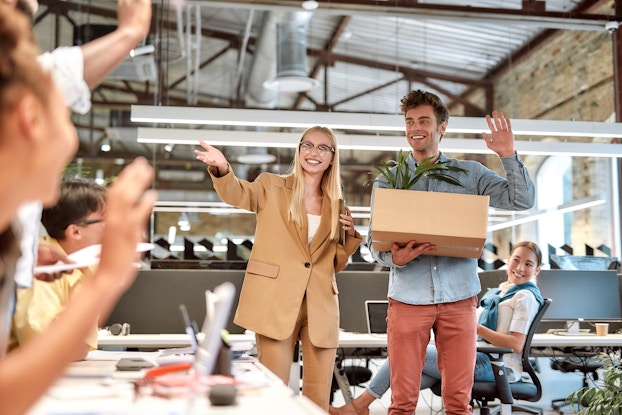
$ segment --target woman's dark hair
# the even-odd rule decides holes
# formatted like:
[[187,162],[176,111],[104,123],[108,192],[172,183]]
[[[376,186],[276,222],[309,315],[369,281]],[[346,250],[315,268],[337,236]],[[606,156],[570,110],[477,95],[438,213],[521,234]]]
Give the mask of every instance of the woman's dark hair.
[[537,265],[538,267],[542,265],[542,255],[541,251],[539,247],[536,243],[529,241],[523,241],[513,245],[510,255],[519,247],[525,247],[533,251],[536,256],[537,260]]

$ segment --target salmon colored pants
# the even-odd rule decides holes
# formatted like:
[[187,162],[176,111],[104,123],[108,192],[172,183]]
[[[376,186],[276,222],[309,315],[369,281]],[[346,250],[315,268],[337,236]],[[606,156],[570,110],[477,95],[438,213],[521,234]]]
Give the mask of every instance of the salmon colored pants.
[[302,304],[292,336],[284,340],[276,340],[256,333],[256,345],[260,362],[280,378],[285,384],[289,384],[289,379],[296,341],[301,340],[303,364],[302,379],[302,394],[307,397],[328,413],[330,392],[336,355],[336,348],[323,348],[315,347],[309,340],[306,297]]
[[438,367],[442,377],[442,397],[446,414],[472,414],[472,408],[470,404],[476,356],[476,314],[477,296],[456,302],[427,305],[408,305],[389,298],[388,319],[388,351],[391,376],[390,380],[392,395],[388,415],[413,415],[417,405],[422,371],[431,330],[435,332],[435,342],[438,353]]

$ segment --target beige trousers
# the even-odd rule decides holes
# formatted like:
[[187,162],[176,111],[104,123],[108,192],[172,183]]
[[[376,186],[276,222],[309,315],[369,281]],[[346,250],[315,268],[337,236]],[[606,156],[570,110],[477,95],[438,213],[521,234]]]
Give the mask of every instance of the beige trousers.
[[303,361],[302,380],[302,393],[324,410],[328,411],[330,392],[336,355],[336,348],[316,348],[309,339],[306,297],[302,304],[293,333],[290,337],[284,340],[275,340],[262,335],[256,334],[256,344],[258,352],[259,361],[287,384],[289,380],[294,351],[297,340],[301,340]]

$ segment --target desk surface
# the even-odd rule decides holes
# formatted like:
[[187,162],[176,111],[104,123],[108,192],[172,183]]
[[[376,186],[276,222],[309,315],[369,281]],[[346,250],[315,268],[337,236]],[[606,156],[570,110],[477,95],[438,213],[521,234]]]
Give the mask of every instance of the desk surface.
[[[81,414],[98,415],[130,415],[134,414],[169,415],[203,414],[207,412],[224,415],[246,413],[257,415],[326,415],[323,411],[305,397],[295,394],[274,375],[259,364],[254,362],[234,363],[233,371],[237,379],[242,382],[238,389],[237,404],[230,406],[212,406],[205,396],[198,397],[190,408],[188,398],[184,397],[167,399],[144,393],[137,398],[134,393],[133,381],[141,376],[141,372],[114,372],[113,377],[91,377],[67,376],[58,381],[37,404],[26,415],[77,415]],[[122,357],[144,356],[142,352],[110,352],[97,351],[89,353],[89,359],[105,364],[109,362],[113,366]],[[90,359],[93,353],[97,353],[97,358]]]
[[[109,334],[98,334],[98,342],[99,348],[105,349],[106,348],[173,348],[190,346],[190,339],[187,334],[138,334],[120,335],[116,336]],[[229,339],[232,343],[255,342],[255,337],[251,334],[230,334]]]
[[[186,334],[132,334],[125,336],[115,336],[107,334],[98,336],[98,341],[100,348],[117,347],[142,348],[152,348],[185,347],[190,345],[189,339]],[[622,334],[610,334],[606,336],[565,336],[553,334],[537,333],[532,340],[532,347],[565,347],[600,346],[622,346]],[[387,347],[387,336],[361,333],[340,332],[339,347]],[[254,342],[254,334],[232,334],[228,336],[232,343],[249,342]]]
[[571,336],[543,333],[534,335],[532,342],[532,347],[586,347],[590,346],[599,347],[605,347],[622,346],[622,334],[609,334],[606,336],[587,335]]
[[[162,348],[185,347],[190,346],[190,341],[187,334],[133,334],[122,336],[115,336],[108,334],[100,334],[98,337],[98,344],[101,349],[112,348]],[[340,332],[339,347],[387,347],[387,337],[384,335],[375,335],[363,333],[358,333]],[[255,339],[254,334],[230,334],[228,337],[231,343],[239,343],[250,342],[254,343]]]

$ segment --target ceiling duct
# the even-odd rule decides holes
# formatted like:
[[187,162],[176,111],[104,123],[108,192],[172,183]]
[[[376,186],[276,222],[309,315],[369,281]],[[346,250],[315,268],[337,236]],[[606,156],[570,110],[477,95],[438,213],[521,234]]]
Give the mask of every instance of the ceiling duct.
[[269,153],[267,147],[249,147],[244,154],[238,156],[237,159],[238,162],[248,164],[263,164],[272,163],[276,161],[276,156]]
[[291,13],[285,13],[282,21],[277,24],[277,73],[275,78],[264,82],[264,87],[272,90],[276,90],[284,92],[302,92],[313,88],[318,85],[318,81],[307,76],[307,28],[312,15],[312,12],[293,12]]
[[247,89],[245,95],[245,106],[252,108],[274,108],[276,102],[278,98],[278,92],[264,87],[264,82],[272,78],[276,72],[276,30],[278,13],[268,12],[263,14],[263,20],[260,33],[257,39],[256,46],[256,50],[253,56],[252,65],[248,73]]

